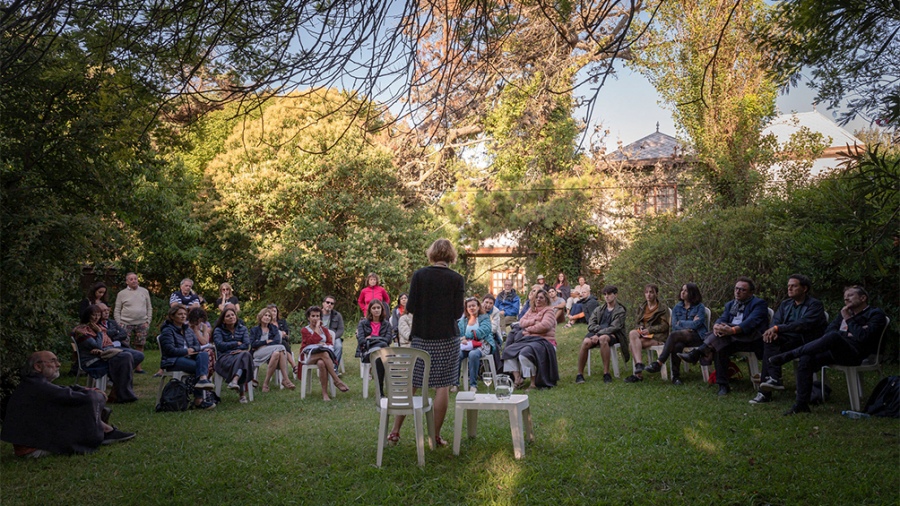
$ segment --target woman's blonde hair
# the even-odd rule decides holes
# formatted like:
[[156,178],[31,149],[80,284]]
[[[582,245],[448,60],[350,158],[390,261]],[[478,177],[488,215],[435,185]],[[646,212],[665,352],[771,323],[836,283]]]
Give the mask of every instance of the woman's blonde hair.
[[220,286],[220,293],[223,289],[227,288],[229,291],[233,292],[232,286],[227,282],[223,282]]
[[[259,312],[256,319],[259,326],[262,326],[262,321],[261,321],[263,316],[268,313],[273,320],[274,320],[274,316],[271,315],[272,312],[270,307],[266,307],[259,311]],[[272,323],[276,323],[274,322],[269,322]]]
[[439,262],[445,262],[452,265],[457,259],[457,253],[451,242],[448,239],[442,238],[433,242],[427,250],[426,254],[430,262],[434,263]]

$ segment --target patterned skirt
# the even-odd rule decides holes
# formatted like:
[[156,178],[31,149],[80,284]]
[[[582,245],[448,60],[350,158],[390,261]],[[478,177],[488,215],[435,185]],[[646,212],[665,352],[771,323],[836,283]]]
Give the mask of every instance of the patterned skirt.
[[[459,364],[458,360],[459,350],[459,338],[455,337],[437,340],[426,340],[413,336],[411,340],[411,347],[427,352],[431,359],[431,365],[428,384],[430,388],[450,387],[458,382],[459,372]],[[420,388],[423,382],[424,364],[416,365],[413,383],[415,387]]]

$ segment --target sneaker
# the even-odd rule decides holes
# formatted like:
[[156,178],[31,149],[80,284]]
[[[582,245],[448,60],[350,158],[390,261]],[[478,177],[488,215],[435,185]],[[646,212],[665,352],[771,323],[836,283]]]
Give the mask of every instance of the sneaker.
[[675,386],[683,386],[684,383],[677,377],[676,377],[672,379],[672,384]]
[[581,384],[585,383],[585,379],[583,375],[582,374],[578,374],[576,377],[575,382],[577,384]]
[[782,382],[770,377],[764,382],[760,383],[759,387],[759,391],[769,393],[775,391],[781,391],[786,390]]
[[250,403],[247,397],[245,396],[243,396],[239,398],[239,403],[244,404]]
[[660,372],[661,368],[661,366],[659,362],[652,362],[643,369],[644,372],[655,373],[656,373]]
[[[196,383],[195,388],[205,390],[214,390],[214,386],[213,382],[212,382],[207,379],[208,380],[201,380]],[[230,384],[229,387],[230,389]]]
[[644,379],[640,376],[635,374],[633,374],[629,376],[624,380],[626,383],[635,383],[640,382]]
[[603,382],[606,383],[610,383],[612,382],[612,378],[610,374],[609,373],[605,373],[603,376]]
[[751,404],[760,404],[767,403],[772,401],[771,395],[763,392],[758,392],[756,396],[748,402]]
[[227,386],[228,389],[235,390],[240,390],[240,385],[236,382],[230,382]]
[[799,413],[810,413],[811,411],[807,404],[801,404],[795,403],[792,407],[783,413],[784,416],[788,416],[793,415]]
[[717,394],[719,396],[725,396],[729,394],[730,392],[730,387],[727,385],[720,385]]
[[106,445],[129,440],[135,437],[135,433],[126,432],[118,430],[114,425],[113,430],[109,432],[104,434],[104,439],[102,443],[104,445]]
[[191,404],[193,409],[208,410],[215,409],[217,405],[212,402],[204,400],[199,403],[200,404],[195,403]]

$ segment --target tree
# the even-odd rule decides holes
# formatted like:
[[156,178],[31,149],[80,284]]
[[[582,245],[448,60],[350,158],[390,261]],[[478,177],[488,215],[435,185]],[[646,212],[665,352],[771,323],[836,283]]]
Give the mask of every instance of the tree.
[[772,14],[772,25],[759,33],[758,40],[774,57],[774,69],[780,80],[789,79],[794,86],[802,79],[803,71],[808,70],[812,78],[809,85],[817,91],[816,101],[826,103],[832,108],[842,106],[845,100],[847,111],[841,115],[840,124],[845,124],[858,115],[882,125],[900,129],[900,41],[897,34],[900,27],[900,3],[896,0],[788,0],[778,4]]
[[765,20],[766,8],[762,1],[691,0],[686,2],[664,2],[641,50],[636,52],[634,66],[647,76],[672,110],[677,127],[688,139],[695,152],[697,163],[696,169],[711,189],[716,204],[724,206],[744,205],[758,196],[766,176],[755,168],[759,162],[770,159],[774,150],[774,138],[762,136],[764,124],[774,116],[777,84],[767,72],[768,53],[759,50],[750,37]]

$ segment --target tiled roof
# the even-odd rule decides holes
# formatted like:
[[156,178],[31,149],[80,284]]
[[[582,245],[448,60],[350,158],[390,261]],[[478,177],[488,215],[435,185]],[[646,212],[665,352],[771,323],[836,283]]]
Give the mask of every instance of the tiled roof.
[[639,162],[643,161],[652,162],[662,159],[669,159],[683,156],[685,150],[681,143],[675,138],[669,135],[662,133],[657,131],[634,142],[623,147],[608,155],[608,160],[619,161],[632,161]]

